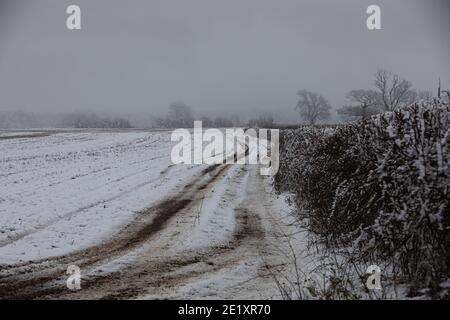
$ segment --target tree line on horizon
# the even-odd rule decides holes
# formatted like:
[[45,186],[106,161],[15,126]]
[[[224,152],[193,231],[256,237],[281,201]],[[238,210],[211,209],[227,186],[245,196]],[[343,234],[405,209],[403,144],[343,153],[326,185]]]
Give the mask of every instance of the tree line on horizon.
[[[340,107],[337,111],[338,115],[344,120],[367,120],[372,116],[387,111],[394,111],[401,107],[407,106],[420,101],[432,99],[432,92],[413,89],[412,83],[396,74],[394,74],[386,70],[380,69],[375,73],[374,89],[358,89],[350,91],[346,97],[350,104]],[[299,112],[302,119],[306,124],[314,125],[321,121],[328,120],[331,114],[330,112],[332,108],[327,99],[318,93],[306,90],[298,90],[299,101],[295,107]]]
[[[335,110],[343,121],[368,120],[371,116],[388,111],[393,111],[420,101],[430,101],[433,96],[432,92],[428,91],[414,89],[412,83],[396,74],[380,68],[375,74],[374,89],[355,89],[347,93],[346,97],[349,103]],[[322,94],[304,89],[297,92],[299,99],[295,107],[298,112],[303,123],[307,125],[315,125],[330,119],[332,107],[326,98]],[[164,127],[168,128],[183,127],[192,127],[194,119],[191,108],[183,102],[175,102],[170,105],[166,117],[157,119],[156,123],[156,127]],[[264,113],[246,122],[240,122],[239,119],[226,117],[218,117],[214,119],[204,116],[200,118],[204,127],[235,127],[239,126],[258,127],[265,127],[270,128],[276,126],[273,117],[270,113]],[[439,95],[441,90],[439,86]]]
[[170,103],[168,112],[165,117],[157,118],[155,122],[155,127],[172,128],[192,128],[195,120],[202,121],[202,126],[206,128],[226,128],[246,126],[251,127],[272,127],[274,124],[273,116],[269,113],[261,113],[259,116],[248,121],[243,121],[236,115],[228,117],[224,116],[220,116],[213,118],[206,116],[202,116],[197,119],[193,116],[192,108],[183,102],[178,102]]
[[[160,117],[153,115],[149,117],[125,116],[101,116],[94,113],[78,112],[73,112],[60,115],[39,114],[19,111],[9,112],[0,112],[0,128],[7,129],[15,129],[49,127],[74,128],[131,128],[135,127],[160,128],[186,128],[193,127],[194,120],[201,120],[203,127],[225,128],[230,127],[261,127],[270,128],[284,126],[279,123],[275,124],[274,118],[271,113],[262,113],[244,121],[236,115],[211,117],[205,116],[195,117],[191,107],[182,101],[170,103],[166,116]],[[394,111],[402,107],[410,105],[415,102],[431,100],[433,95],[430,91],[415,90],[411,82],[397,75],[385,70],[380,69],[375,73],[374,88],[352,90],[345,95],[349,103],[335,110],[343,121],[366,120],[372,116],[387,111]],[[318,93],[304,89],[297,92],[299,99],[295,108],[299,113],[302,123],[308,125],[314,125],[325,122],[330,119],[332,107],[326,98]],[[438,96],[442,95],[439,84]],[[447,90],[442,92],[450,96]]]

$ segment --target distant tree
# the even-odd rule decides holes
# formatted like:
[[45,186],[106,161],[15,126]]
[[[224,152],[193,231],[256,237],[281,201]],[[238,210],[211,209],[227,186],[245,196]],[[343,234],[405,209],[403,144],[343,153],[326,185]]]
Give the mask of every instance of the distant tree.
[[[438,97],[439,99],[443,99],[443,101],[445,101],[445,97],[446,97],[446,103],[449,104],[450,104],[450,90],[442,90],[439,86],[439,92]],[[445,93],[445,96],[444,95]]]
[[338,114],[345,119],[350,120],[366,120],[372,115],[376,114],[380,112],[379,97],[378,92],[371,90],[365,90],[361,89],[359,90],[354,90],[350,91],[347,95],[347,99],[355,104],[350,105],[346,105],[341,108],[337,110]]
[[116,118],[111,120],[111,128],[120,128],[124,129],[127,128],[131,128],[132,126],[129,120],[121,118]]
[[272,128],[274,124],[274,120],[272,115],[270,114],[262,114],[256,119],[250,119],[248,123],[248,127],[268,128]]
[[65,126],[77,128],[132,128],[131,124],[129,120],[121,118],[101,118],[95,114],[75,113],[67,115],[63,121],[63,125]]
[[262,114],[258,119],[258,127],[263,128],[272,128],[274,124],[274,120],[272,115],[270,114]]
[[241,121],[239,116],[237,115],[233,115],[231,118],[232,124],[233,122],[233,127],[240,127],[241,125]]
[[153,123],[153,127],[156,128],[166,128],[167,126],[167,122],[165,117],[155,117]]
[[222,128],[233,127],[233,123],[230,119],[223,117],[216,117],[214,121],[214,126],[217,128]]
[[393,111],[402,106],[409,104],[411,100],[411,91],[412,83],[405,79],[402,79],[397,75],[385,70],[377,70],[375,77],[375,85],[378,90],[381,105],[385,111]]
[[33,113],[21,111],[14,111],[10,112],[0,112],[0,128],[5,129],[18,129],[31,128],[38,127],[40,123],[39,123],[37,115]]
[[101,127],[98,125],[99,121],[98,117],[94,114],[76,113],[75,114],[71,114],[67,116],[67,121],[70,127],[79,128],[90,128]]
[[258,123],[257,119],[250,119],[248,122],[247,126],[251,128],[258,127]]
[[193,127],[193,123],[194,119],[192,113],[191,107],[190,107],[183,102],[174,102],[169,105],[169,109],[168,113],[166,117],[166,121],[165,126],[172,128],[186,128]]
[[204,116],[202,118],[201,116],[202,125],[203,127],[210,128],[214,126],[214,124],[213,120],[208,117]]
[[410,90],[408,93],[408,99],[407,104],[418,103],[416,102],[425,101],[423,102],[431,101],[433,96],[432,92],[428,91],[424,91]]
[[[437,96],[438,99],[443,99],[445,97],[447,98],[447,103],[450,103],[450,90],[444,90],[441,86],[441,80],[439,77],[439,80]],[[444,99],[443,101],[445,101]],[[445,93],[445,96],[444,95]]]
[[295,108],[298,109],[303,120],[307,122],[308,124],[313,125],[317,123],[317,121],[322,120],[328,119],[330,115],[330,111],[331,107],[326,99],[322,96],[316,93],[305,90],[301,90],[297,93],[300,98]]

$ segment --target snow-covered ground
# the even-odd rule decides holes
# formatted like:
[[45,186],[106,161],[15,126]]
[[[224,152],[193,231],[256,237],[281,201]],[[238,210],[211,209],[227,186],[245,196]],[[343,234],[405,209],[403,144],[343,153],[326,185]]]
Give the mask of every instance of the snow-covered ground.
[[135,213],[164,196],[178,183],[200,170],[201,166],[172,166],[170,159],[171,142],[169,132],[87,132],[83,133],[58,133],[43,137],[0,140],[0,263],[9,263],[63,254],[78,248],[87,246],[107,237],[132,218]]
[[[289,215],[289,209],[284,200],[275,197],[269,179],[260,175],[259,165],[173,165],[170,156],[175,142],[171,142],[170,131],[44,131],[40,132],[8,132],[9,139],[0,139],[0,297],[81,299],[88,298],[281,298],[270,271],[282,269],[291,274],[286,258],[289,247],[282,233],[293,233],[292,227],[283,222]],[[82,290],[73,292],[66,288],[66,268],[73,264],[80,266],[83,275]],[[233,150],[226,149],[225,158],[234,157]]]

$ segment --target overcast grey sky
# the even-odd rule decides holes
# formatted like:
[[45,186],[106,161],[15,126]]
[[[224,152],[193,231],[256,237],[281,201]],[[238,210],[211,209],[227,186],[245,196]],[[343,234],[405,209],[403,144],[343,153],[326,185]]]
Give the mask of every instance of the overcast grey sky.
[[[445,86],[450,87],[450,0],[397,0],[393,1],[363,0],[154,0],[0,0],[0,110],[53,111],[95,110],[99,111],[164,113],[170,102],[181,100],[192,106],[197,113],[248,115],[259,110],[272,110],[279,120],[297,120],[294,109],[297,90],[304,88],[322,93],[335,108],[345,103],[345,95],[348,90],[373,87],[373,75],[380,66],[410,79],[416,88],[435,90],[439,75]],[[371,4],[381,5],[383,31],[366,30],[366,7]],[[71,4],[79,4],[82,11],[82,31],[66,30],[66,7]]]

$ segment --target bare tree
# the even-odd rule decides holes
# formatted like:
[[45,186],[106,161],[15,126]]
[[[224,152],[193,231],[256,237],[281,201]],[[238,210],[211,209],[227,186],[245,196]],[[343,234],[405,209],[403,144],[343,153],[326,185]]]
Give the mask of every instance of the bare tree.
[[439,77],[438,93],[438,99],[441,99],[442,97],[442,93],[445,93],[447,96],[447,103],[450,103],[450,90],[443,90],[441,86],[441,80]]
[[258,127],[263,128],[272,128],[274,124],[274,120],[272,114],[268,113],[266,113],[259,116],[257,121],[258,123]]
[[233,123],[229,118],[223,117],[216,117],[214,120],[214,126],[217,128],[228,128],[233,127]]
[[412,85],[409,81],[405,79],[401,79],[398,75],[392,73],[385,70],[378,70],[376,74],[375,85],[379,92],[381,102],[385,111],[392,111],[396,110],[400,106],[408,104],[410,101],[410,94]]
[[408,100],[407,104],[411,104],[416,103],[422,101],[431,101],[433,96],[432,92],[428,91],[424,91],[410,90],[408,93]]
[[324,97],[319,94],[305,90],[301,90],[297,93],[300,98],[295,108],[299,110],[301,116],[308,124],[312,125],[316,124],[318,120],[323,120],[328,119],[330,115],[330,111],[331,107],[328,102]]
[[172,128],[180,127],[181,128],[192,127],[194,119],[192,113],[191,108],[183,102],[175,102],[170,104],[169,111],[165,120],[165,126]]
[[249,128],[250,127],[265,128],[273,128],[274,124],[274,120],[272,114],[268,113],[263,113],[265,114],[261,114],[258,118],[250,119],[248,123]]
[[214,123],[212,119],[206,116],[202,116],[200,120],[202,121],[202,126],[206,128],[212,128]]
[[358,119],[365,120],[371,116],[380,112],[379,97],[378,92],[371,90],[365,90],[361,89],[359,90],[354,90],[350,91],[347,95],[347,99],[356,104],[357,105],[347,105],[337,110],[338,114],[342,117],[347,119],[354,120]]

